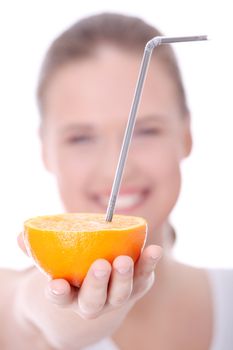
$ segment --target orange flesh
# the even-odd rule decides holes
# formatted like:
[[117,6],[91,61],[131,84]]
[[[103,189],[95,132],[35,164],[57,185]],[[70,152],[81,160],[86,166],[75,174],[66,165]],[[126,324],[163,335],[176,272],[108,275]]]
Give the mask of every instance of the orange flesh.
[[86,232],[90,232],[102,230],[122,229],[124,230],[135,226],[136,227],[140,224],[144,224],[145,220],[142,218],[130,216],[125,216],[117,215],[114,216],[112,222],[106,222],[104,214],[95,214],[83,213],[79,214],[71,213],[66,213],[68,214],[63,214],[51,216],[36,217],[25,222],[25,224],[33,228],[49,231],[53,231]]
[[38,268],[52,278],[63,278],[67,280],[72,284],[76,286],[80,286],[91,264],[97,259],[107,259],[111,264],[118,255],[129,255],[136,262],[143,248],[146,239],[147,225],[145,219],[136,217],[119,215],[115,215],[112,222],[106,222],[104,214],[74,213],[51,216],[37,217],[26,221],[24,227],[24,239],[28,251],[33,258]]

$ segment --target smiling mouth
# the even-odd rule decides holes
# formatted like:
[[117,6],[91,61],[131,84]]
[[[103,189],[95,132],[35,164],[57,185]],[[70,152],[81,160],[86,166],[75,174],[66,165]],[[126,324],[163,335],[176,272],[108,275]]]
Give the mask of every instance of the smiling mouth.
[[[136,191],[132,191],[128,193],[125,191],[127,193],[120,193],[117,198],[115,209],[118,212],[123,212],[121,211],[127,212],[137,208],[142,205],[148,196],[149,195],[149,191],[147,188],[146,190]],[[109,202],[110,195],[96,195],[92,197],[92,198],[98,206],[102,209],[106,210]]]

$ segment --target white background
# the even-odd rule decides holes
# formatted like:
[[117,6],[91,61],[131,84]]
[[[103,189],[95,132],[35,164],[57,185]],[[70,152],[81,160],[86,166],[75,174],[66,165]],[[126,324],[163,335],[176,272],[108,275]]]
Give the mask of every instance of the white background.
[[172,219],[178,235],[178,241],[174,252],[179,260],[199,266],[233,267],[233,224],[232,220],[233,176],[232,164],[233,142],[233,108],[232,104],[233,52],[233,24],[230,6],[231,1],[189,0],[167,1],[169,0],[135,2],[131,6],[128,1],[52,1],[0,1],[0,116],[1,120],[0,137],[0,206],[1,212],[0,253],[0,266],[20,268],[28,264],[28,258],[24,257],[16,244],[16,237],[22,228],[24,220],[32,216],[59,212],[63,210],[58,197],[54,180],[43,168],[40,158],[39,142],[37,137],[38,115],[34,96],[39,68],[44,53],[53,38],[74,21],[83,16],[102,11],[114,11],[138,15],[157,26],[167,35],[184,35],[209,34],[213,40],[207,43],[178,44],[174,45],[182,70],[192,116],[192,126],[194,138],[194,148],[191,157],[183,165],[183,187],[177,206],[172,215]]

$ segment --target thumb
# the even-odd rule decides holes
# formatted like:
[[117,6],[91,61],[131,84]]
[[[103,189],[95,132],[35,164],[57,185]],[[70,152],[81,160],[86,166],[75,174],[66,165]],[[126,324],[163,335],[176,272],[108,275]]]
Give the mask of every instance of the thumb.
[[26,247],[24,241],[23,237],[23,233],[22,232],[18,235],[17,240],[17,242],[22,251],[27,255],[28,255]]

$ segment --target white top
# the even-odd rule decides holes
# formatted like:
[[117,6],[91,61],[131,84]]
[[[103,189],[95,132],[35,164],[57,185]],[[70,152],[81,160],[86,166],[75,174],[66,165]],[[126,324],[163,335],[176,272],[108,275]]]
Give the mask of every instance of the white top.
[[[218,270],[208,270],[208,274],[212,292],[214,315],[214,326],[213,337],[211,346],[209,350],[233,350],[233,300],[232,302],[233,294],[233,270]],[[110,338],[107,338],[91,346],[85,348],[84,350],[120,350],[113,342]]]
[[212,344],[210,350],[233,350],[233,285],[233,270],[208,270],[209,274],[210,282],[212,287],[212,291],[214,311],[214,326]]

